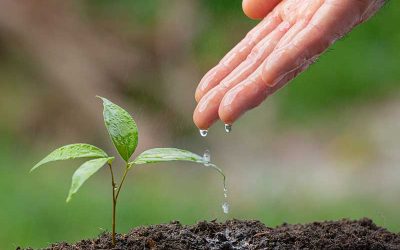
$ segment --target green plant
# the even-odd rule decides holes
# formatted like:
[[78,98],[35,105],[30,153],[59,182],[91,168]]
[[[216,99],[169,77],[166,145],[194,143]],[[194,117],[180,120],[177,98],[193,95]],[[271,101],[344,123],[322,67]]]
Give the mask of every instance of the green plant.
[[113,167],[112,165],[114,158],[109,156],[101,149],[95,146],[81,143],[68,145],[59,148],[55,150],[43,159],[32,168],[31,172],[44,164],[55,161],[82,158],[92,158],[81,165],[75,172],[72,177],[72,182],[66,202],[69,202],[74,194],[76,193],[86,180],[107,164],[110,171],[112,192],[112,239],[113,245],[115,245],[116,213],[117,203],[120,192],[127,175],[128,171],[137,165],[144,164],[171,161],[186,161],[198,163],[216,170],[222,175],[225,189],[225,176],[220,168],[213,164],[203,157],[188,151],[174,148],[155,148],[147,150],[138,155],[133,161],[129,161],[137,146],[138,142],[138,130],[135,122],[128,112],[105,98],[98,97],[102,99],[104,108],[103,114],[105,125],[112,141],[119,154],[125,162],[122,177],[119,183],[116,182]]

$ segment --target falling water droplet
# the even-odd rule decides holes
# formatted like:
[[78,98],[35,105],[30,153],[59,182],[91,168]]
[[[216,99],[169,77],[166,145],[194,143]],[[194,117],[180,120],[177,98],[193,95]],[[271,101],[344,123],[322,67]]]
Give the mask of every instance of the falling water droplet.
[[222,208],[224,213],[227,214],[229,213],[229,205],[227,201],[227,197],[228,197],[227,193],[228,191],[224,182],[224,189],[223,187],[224,197],[224,203],[222,204]]
[[[229,213],[229,205],[227,199],[228,195],[227,194],[228,190],[226,184],[226,177],[222,170],[215,165],[211,164],[212,163],[203,162],[204,166],[213,168],[214,169],[218,171],[221,175],[223,179],[223,187],[224,197],[222,207],[224,213],[227,214]],[[209,151],[207,150],[204,152],[203,159],[209,157]]]
[[207,151],[206,149],[203,155],[203,160],[208,163],[211,161],[211,157],[210,152],[207,148]]
[[229,212],[229,204],[226,202],[224,202],[222,206],[223,212],[226,214],[230,213]]
[[204,130],[200,129],[199,131],[201,136],[204,137],[206,137],[208,133],[208,130]]
[[224,125],[225,127],[225,131],[228,133],[230,133],[232,129],[232,124],[226,124]]

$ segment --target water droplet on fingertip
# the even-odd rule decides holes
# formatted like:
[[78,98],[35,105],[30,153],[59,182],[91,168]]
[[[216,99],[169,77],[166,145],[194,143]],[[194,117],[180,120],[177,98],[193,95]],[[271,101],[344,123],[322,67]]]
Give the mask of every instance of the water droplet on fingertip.
[[232,128],[232,124],[225,124],[224,127],[226,132],[229,133],[231,132]]
[[199,132],[202,137],[206,137],[208,133],[208,130],[204,130],[200,129]]

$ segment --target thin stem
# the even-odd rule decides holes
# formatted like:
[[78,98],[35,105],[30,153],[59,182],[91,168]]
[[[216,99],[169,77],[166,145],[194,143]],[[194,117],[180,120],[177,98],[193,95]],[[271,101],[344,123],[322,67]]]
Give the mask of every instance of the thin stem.
[[127,175],[129,168],[128,169],[129,165],[126,165],[126,167],[121,181],[118,187],[117,192],[115,198],[117,200],[121,189]]
[[116,242],[115,237],[116,219],[115,221],[116,215],[116,203],[117,201],[115,193],[115,188],[116,188],[115,184],[115,180],[111,164],[110,163],[108,164],[110,171],[111,175],[112,193],[113,198],[112,201],[112,245],[115,246]]

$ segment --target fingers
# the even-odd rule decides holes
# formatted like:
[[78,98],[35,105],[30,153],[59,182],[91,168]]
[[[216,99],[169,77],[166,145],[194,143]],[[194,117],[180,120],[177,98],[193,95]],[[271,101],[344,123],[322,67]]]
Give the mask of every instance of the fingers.
[[222,90],[218,85],[216,91],[214,89],[207,93],[201,100],[197,106],[193,114],[193,120],[196,126],[200,129],[208,129],[214,122],[218,120],[218,109],[221,101],[226,91]]
[[[345,6],[345,4],[336,5],[324,3],[316,12],[312,18],[304,28],[296,32],[292,39],[287,39],[286,34],[277,47],[266,60],[264,64],[257,69],[250,77],[227,92],[223,98],[219,107],[219,117],[225,123],[231,124],[245,112],[259,105],[266,97],[285,84],[311,64],[315,58],[325,50],[337,39],[350,30],[360,20],[360,13],[355,12],[351,6]],[[353,1],[349,1],[347,4],[351,4]],[[291,29],[297,29],[294,25]],[[303,27],[300,23],[298,27]],[[288,36],[292,32],[288,31]]]
[[278,14],[272,13],[262,21],[254,28],[248,33],[246,37],[227,54],[219,63],[219,64],[212,69],[203,77],[198,86],[196,90],[195,97],[197,102],[211,89],[218,84],[223,79],[245,59],[256,44],[261,40],[273,30],[281,23],[281,19]]
[[333,5],[326,3],[321,6],[304,29],[297,33],[295,37],[289,42],[281,44],[271,55],[265,62],[262,74],[264,83],[271,87],[284,78],[286,74],[299,68],[306,64],[312,63],[314,58],[321,54],[324,51],[335,41],[349,31],[359,21],[360,13],[356,11],[352,6],[346,6],[346,4],[337,5]]
[[243,10],[246,15],[250,18],[255,19],[259,19],[263,18],[270,12],[274,9],[274,7],[282,0],[243,0],[242,5]]
[[233,124],[244,112],[257,106],[268,96],[269,87],[262,83],[262,78],[261,71],[262,67],[261,65],[257,71],[256,71],[249,77],[241,83],[237,85],[228,92],[223,98],[219,107],[218,113],[221,120],[226,124]]
[[300,73],[306,69],[310,65],[303,65],[303,66],[289,73],[284,77],[274,86],[270,87],[262,83],[262,66],[250,77],[229,91],[224,97],[219,107],[219,116],[222,121],[226,124],[232,124],[244,113],[248,110],[252,109],[260,105],[268,96],[272,94]]
[[245,60],[238,66],[216,86],[203,96],[203,97],[198,104],[194,112],[193,119],[197,127],[204,129],[209,128],[218,118],[218,111],[220,103],[224,95],[233,87],[244,80],[254,72],[264,61],[270,54],[276,46],[284,34],[286,33],[290,26],[288,22],[283,22],[273,31],[258,43],[252,50]]

